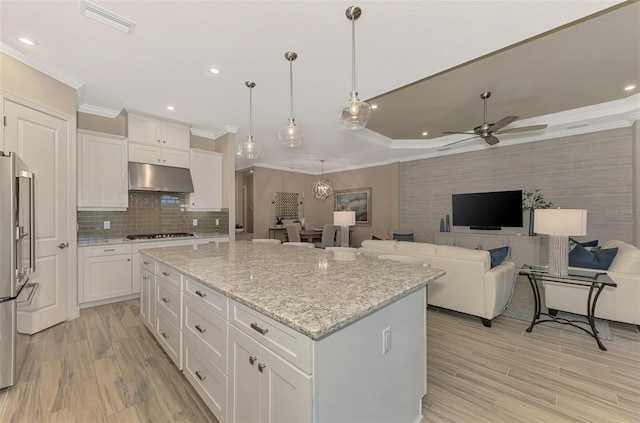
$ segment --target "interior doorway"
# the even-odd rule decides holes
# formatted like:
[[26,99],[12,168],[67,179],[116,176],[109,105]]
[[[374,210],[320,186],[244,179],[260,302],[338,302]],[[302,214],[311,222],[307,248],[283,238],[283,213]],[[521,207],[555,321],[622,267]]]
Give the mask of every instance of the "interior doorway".
[[246,169],[241,171],[236,172],[236,223],[240,223],[245,230],[245,233],[252,234],[254,227],[253,179],[254,173],[254,169]]

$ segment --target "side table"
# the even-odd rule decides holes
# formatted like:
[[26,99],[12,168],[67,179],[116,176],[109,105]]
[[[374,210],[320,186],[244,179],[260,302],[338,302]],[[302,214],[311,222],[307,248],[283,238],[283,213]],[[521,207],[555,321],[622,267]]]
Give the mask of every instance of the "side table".
[[[592,272],[575,270],[570,270],[570,274],[566,276],[553,276],[548,273],[546,267],[524,265],[518,274],[527,276],[534,294],[535,309],[531,324],[525,331],[531,332],[536,324],[547,322],[555,322],[568,325],[573,326],[582,330],[593,337],[601,350],[606,351],[606,348],[600,339],[598,332],[595,327],[595,312],[597,301],[601,293],[605,286],[614,287],[618,285],[605,273],[596,271]],[[559,318],[546,313],[541,313],[541,302],[540,293],[538,282],[551,282],[563,284],[586,286],[590,287],[586,305],[587,309],[587,317],[590,330],[575,323],[587,324],[586,322],[571,320],[563,318]],[[546,316],[549,318],[541,318],[541,316]]]

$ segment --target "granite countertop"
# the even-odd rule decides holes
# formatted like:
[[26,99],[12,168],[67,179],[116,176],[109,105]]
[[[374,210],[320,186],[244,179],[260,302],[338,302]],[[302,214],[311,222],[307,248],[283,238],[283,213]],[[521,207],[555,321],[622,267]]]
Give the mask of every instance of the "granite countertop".
[[211,244],[200,245],[197,249],[191,246],[158,248],[141,251],[235,300],[316,340],[326,336],[342,327],[367,315],[421,288],[446,273],[442,270],[362,256],[349,253],[240,241],[235,243]]
[[87,236],[83,237],[79,236],[77,239],[77,244],[79,247],[86,246],[94,246],[114,244],[125,243],[142,243],[155,242],[168,241],[185,240],[201,238],[227,238],[228,234],[208,233],[194,233],[193,237],[162,238],[156,239],[144,239],[130,240],[122,236]]

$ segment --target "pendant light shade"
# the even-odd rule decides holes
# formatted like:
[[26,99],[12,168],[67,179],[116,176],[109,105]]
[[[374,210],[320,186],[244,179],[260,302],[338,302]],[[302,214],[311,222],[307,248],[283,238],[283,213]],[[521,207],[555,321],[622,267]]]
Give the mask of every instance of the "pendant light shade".
[[323,178],[323,168],[324,160],[321,160],[322,166],[322,172],[321,177],[312,184],[312,192],[315,198],[321,200],[325,200],[330,197],[333,193],[333,186],[330,180]]
[[293,61],[297,59],[297,54],[291,51],[287,51],[284,56],[287,61],[289,61],[290,73],[290,112],[289,123],[281,128],[279,132],[279,138],[283,146],[292,148],[301,146],[303,142],[303,132],[296,126],[294,117],[293,106],[293,90],[292,67]]
[[249,105],[249,134],[246,141],[241,144],[238,151],[239,155],[244,158],[253,160],[259,157],[261,149],[253,140],[252,133],[252,90],[256,84],[251,81],[246,81],[245,84],[249,89],[249,96],[250,100]]
[[345,11],[346,17],[352,22],[352,88],[348,105],[342,111],[340,115],[341,122],[340,124],[343,129],[352,130],[356,130],[363,129],[367,124],[371,114],[371,107],[365,102],[359,100],[356,89],[355,36],[355,21],[361,16],[361,9],[356,6],[351,6]]

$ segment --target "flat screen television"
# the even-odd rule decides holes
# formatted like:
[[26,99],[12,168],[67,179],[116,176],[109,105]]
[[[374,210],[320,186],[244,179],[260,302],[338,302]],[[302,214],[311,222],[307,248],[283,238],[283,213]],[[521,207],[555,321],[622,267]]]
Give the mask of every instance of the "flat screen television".
[[522,190],[514,190],[512,191],[486,192],[477,193],[455,194],[452,195],[452,208],[453,220],[452,222],[454,226],[468,226],[472,229],[498,230],[502,227],[523,227]]

